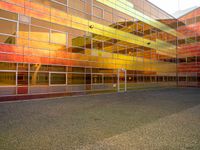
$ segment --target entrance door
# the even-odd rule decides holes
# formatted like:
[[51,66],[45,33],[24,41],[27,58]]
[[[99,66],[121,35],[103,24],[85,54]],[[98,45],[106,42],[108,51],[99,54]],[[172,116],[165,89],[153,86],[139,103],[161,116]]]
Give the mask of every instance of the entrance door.
[[86,74],[86,90],[91,90],[91,82],[92,78],[91,80],[91,74]]
[[17,81],[17,94],[28,94],[28,72],[18,72]]
[[126,70],[124,69],[118,69],[118,92],[126,92],[127,90],[127,81]]

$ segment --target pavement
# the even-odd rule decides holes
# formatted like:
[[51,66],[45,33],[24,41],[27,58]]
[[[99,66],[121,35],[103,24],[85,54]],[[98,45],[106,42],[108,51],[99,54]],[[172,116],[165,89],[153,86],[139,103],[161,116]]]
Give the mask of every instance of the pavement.
[[124,93],[118,93],[98,95],[92,95],[77,97],[68,97],[39,100],[34,100],[14,102],[8,102],[0,103],[0,150],[77,150],[162,150],[200,150],[200,89],[196,88],[166,88],[164,89],[156,89],[140,90]]

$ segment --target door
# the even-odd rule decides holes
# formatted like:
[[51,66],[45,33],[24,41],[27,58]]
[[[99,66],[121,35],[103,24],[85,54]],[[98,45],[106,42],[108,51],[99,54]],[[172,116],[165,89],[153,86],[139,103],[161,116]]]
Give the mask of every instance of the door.
[[126,92],[127,90],[127,81],[126,70],[124,69],[118,69],[118,92]]
[[91,82],[92,78],[91,80],[91,74],[86,74],[86,90],[91,90]]
[[22,71],[18,72],[17,79],[17,94],[28,94],[28,72],[20,72]]

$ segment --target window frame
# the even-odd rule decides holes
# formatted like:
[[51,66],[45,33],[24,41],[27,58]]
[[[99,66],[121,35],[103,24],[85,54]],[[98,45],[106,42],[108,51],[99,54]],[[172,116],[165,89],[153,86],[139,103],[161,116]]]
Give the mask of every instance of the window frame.
[[[59,31],[59,30],[50,29],[49,36],[50,34],[49,39],[49,43],[55,44],[64,45],[65,45],[67,49],[68,45],[68,32]],[[52,31],[56,31],[56,32],[65,34],[66,35],[65,44],[54,42],[53,42],[51,37]]]
[[[91,81],[92,79],[91,84],[94,85],[103,85],[104,83],[104,74],[102,73],[94,73],[90,74],[92,75],[91,79],[92,77]],[[99,83],[94,83],[93,80],[94,75],[99,75],[97,76],[101,75],[101,81],[103,82]]]
[[[1,33],[0,31],[0,35],[5,36],[10,36],[15,38],[16,40],[19,36],[18,37],[19,33],[19,21],[18,20],[14,20],[1,17],[0,16],[0,20],[9,21],[7,22],[11,22],[14,23],[12,22],[16,23],[16,34],[14,35],[5,33]],[[11,44],[12,45],[16,45],[17,43],[16,44],[17,39],[14,44]],[[9,44],[11,43],[2,43],[4,44]],[[17,15],[17,16],[19,20],[19,15]],[[3,42],[0,42],[1,43]]]
[[[104,9],[96,5],[92,5],[92,16],[96,17],[100,19],[104,19]],[[102,17],[101,17],[97,15],[95,15],[94,11],[95,13],[94,8],[98,9],[102,11]]]
[[1,72],[6,73],[15,73],[15,84],[13,85],[1,85],[0,83],[0,87],[17,87],[17,77],[18,73],[17,72],[19,71],[15,70],[0,70],[0,74]]
[[[49,74],[49,84],[50,88],[52,86],[64,86],[68,85],[67,82],[68,81],[67,74],[66,72],[54,72],[50,71]],[[66,79],[65,84],[52,84],[51,79],[51,74],[65,74],[65,81]]]

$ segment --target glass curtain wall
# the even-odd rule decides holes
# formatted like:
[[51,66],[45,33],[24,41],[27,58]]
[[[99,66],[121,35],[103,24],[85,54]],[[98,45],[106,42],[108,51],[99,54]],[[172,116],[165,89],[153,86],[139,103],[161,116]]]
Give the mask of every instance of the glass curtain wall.
[[145,0],[103,0],[19,0],[1,0],[0,5],[0,96],[15,95],[26,95],[56,93],[86,93],[97,92],[118,91],[120,85],[124,87],[123,91],[138,88],[156,87],[165,86],[174,86],[176,82],[176,41],[178,34],[176,30],[177,22],[173,17]]
[[200,23],[200,8],[198,8],[184,15],[179,18],[178,31],[184,35],[178,39],[178,77],[179,75],[178,81],[178,85],[181,86],[186,86],[199,87],[200,85],[200,51],[199,53],[200,45],[199,46],[200,38],[200,29],[199,31]]

